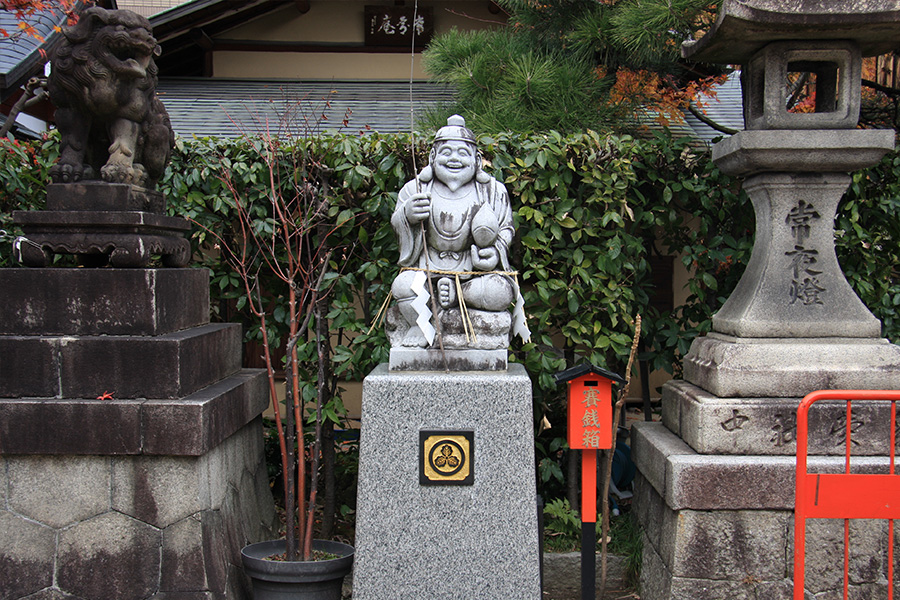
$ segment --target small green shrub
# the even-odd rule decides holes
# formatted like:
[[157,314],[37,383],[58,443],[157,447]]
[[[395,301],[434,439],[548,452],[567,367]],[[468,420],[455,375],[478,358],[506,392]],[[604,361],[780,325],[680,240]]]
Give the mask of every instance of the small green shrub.
[[[581,545],[582,524],[577,512],[572,509],[568,499],[562,498],[555,498],[544,506],[544,545],[546,550],[557,552],[567,552],[580,550]],[[599,537],[600,523],[597,523],[597,532]]]
[[[544,550],[554,552],[572,552],[581,550],[582,524],[578,513],[572,509],[568,499],[556,498],[547,503],[544,508]],[[639,580],[642,556],[642,541],[640,525],[632,512],[628,511],[610,518],[608,553],[626,558],[626,583],[631,586],[636,586]],[[601,523],[598,517],[596,528],[597,551],[601,550]]]
[[[512,249],[513,264],[518,266],[533,338],[529,344],[513,343],[512,359],[524,364],[533,381],[537,461],[541,491],[546,499],[565,495],[564,395],[551,376],[565,367],[585,360],[621,373],[629,349],[635,314],[643,315],[642,360],[678,375],[680,362],[695,337],[709,332],[712,316],[734,289],[749,259],[754,234],[754,212],[738,181],[719,172],[707,153],[682,140],[660,134],[649,141],[588,131],[567,136],[554,132],[526,135],[502,134],[480,137],[486,169],[508,186],[519,235]],[[335,245],[352,244],[354,251],[347,260],[334,256],[328,321],[332,334],[331,370],[343,379],[360,380],[387,357],[388,348],[382,326],[369,330],[397,271],[397,245],[389,221],[398,190],[427,161],[427,136],[376,135],[305,137],[284,152],[312,152],[331,203],[329,217],[343,226]],[[855,173],[836,216],[836,253],[851,285],[883,324],[884,337],[900,342],[900,155],[894,151],[874,167]],[[180,140],[159,188],[168,195],[170,214],[186,216],[229,239],[239,234],[221,177],[227,169],[244,194],[260,195],[265,188],[258,144],[251,140]],[[12,233],[11,210],[42,207],[48,170],[58,152],[54,135],[35,143],[0,141],[0,228]],[[215,247],[215,240],[197,226],[191,233],[196,265],[212,270],[212,306],[217,319],[243,322],[248,342],[258,340],[260,330],[247,313],[245,293]],[[653,305],[653,258],[676,257],[692,272],[686,301],[669,309]],[[284,299],[262,285],[270,315],[280,336],[286,329]],[[309,360],[301,376],[306,394],[315,390],[314,344],[304,343],[299,349]],[[344,412],[337,387],[325,412],[330,421],[339,423]],[[11,236],[0,238],[0,266],[11,266]],[[272,227],[273,217],[260,201],[255,227]],[[553,428],[538,426],[546,420]]]

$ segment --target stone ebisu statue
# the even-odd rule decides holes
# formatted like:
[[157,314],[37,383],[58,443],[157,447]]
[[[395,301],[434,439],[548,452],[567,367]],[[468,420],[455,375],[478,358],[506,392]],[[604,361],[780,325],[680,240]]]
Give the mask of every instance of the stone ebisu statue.
[[[463,117],[455,115],[436,133],[427,166],[401,189],[391,221],[399,241],[401,271],[392,285],[392,294],[397,300],[399,315],[389,316],[388,328],[392,347],[425,348],[437,346],[434,307],[445,327],[443,345],[451,348],[504,349],[508,347],[510,329],[525,340],[531,337],[524,319],[523,301],[509,261],[509,247],[515,234],[509,196],[504,185],[484,171],[474,135],[466,126]],[[515,303],[514,314],[510,316],[509,309]]]

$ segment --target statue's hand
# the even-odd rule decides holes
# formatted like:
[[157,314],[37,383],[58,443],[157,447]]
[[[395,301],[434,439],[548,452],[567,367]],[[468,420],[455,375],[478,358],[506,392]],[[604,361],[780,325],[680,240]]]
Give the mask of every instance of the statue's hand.
[[427,193],[418,193],[412,195],[405,206],[405,214],[408,221],[412,224],[416,224],[425,220],[430,216],[430,195]]
[[471,250],[472,261],[474,269],[482,271],[491,271],[495,269],[499,262],[499,252],[495,247],[491,246],[483,248],[472,245]]

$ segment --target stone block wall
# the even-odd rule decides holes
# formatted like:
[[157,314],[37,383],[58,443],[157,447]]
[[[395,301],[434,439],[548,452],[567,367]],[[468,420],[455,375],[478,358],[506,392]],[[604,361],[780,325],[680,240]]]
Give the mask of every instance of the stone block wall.
[[172,600],[242,598],[249,595],[240,568],[240,547],[271,535],[275,517],[262,451],[261,419],[255,419],[204,456],[90,456],[28,455],[0,456],[0,599],[99,598]]
[[[793,597],[794,515],[794,457],[700,455],[659,423],[641,423],[633,428],[633,449],[639,468],[635,481],[634,509],[643,529],[643,562],[641,576],[641,597],[647,600],[787,600]],[[850,520],[850,598],[887,598],[889,532],[886,520]],[[806,598],[825,600],[842,598],[844,541],[843,520],[819,519],[806,521]],[[809,466],[820,472],[841,472],[844,463],[841,457],[811,457]],[[887,458],[861,457],[857,469],[861,472],[886,472]],[[900,536],[895,534],[894,545],[900,544]],[[900,584],[895,574],[895,586]]]

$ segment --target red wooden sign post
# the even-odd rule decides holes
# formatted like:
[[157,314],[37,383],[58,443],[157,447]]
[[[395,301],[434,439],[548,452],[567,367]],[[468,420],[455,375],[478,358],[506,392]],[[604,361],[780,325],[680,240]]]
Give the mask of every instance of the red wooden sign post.
[[616,426],[612,421],[613,412],[612,387],[613,382],[624,384],[625,380],[620,376],[590,364],[583,364],[555,374],[557,383],[567,382],[568,388],[568,444],[571,450],[581,450],[582,468],[581,484],[582,489],[581,508],[582,532],[582,600],[595,600],[595,579],[596,565],[595,560],[597,507],[597,451],[601,449],[612,449],[614,442],[614,430]]

